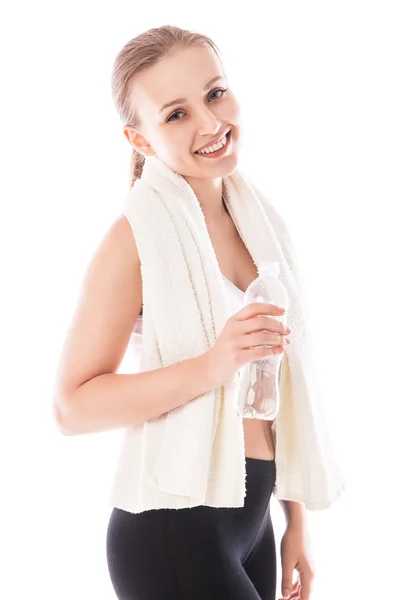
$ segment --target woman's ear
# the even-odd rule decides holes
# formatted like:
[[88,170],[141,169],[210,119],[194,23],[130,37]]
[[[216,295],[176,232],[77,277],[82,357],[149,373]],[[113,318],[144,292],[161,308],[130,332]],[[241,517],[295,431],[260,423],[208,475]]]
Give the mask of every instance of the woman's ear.
[[137,151],[146,156],[150,156],[156,153],[150,145],[140,133],[130,126],[124,126],[123,132],[126,137],[128,141]]

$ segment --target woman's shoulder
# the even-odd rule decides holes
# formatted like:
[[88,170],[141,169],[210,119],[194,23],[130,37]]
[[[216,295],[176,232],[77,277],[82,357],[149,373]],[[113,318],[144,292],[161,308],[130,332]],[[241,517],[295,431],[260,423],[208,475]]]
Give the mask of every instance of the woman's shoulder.
[[127,260],[140,265],[140,260],[134,234],[128,218],[124,214],[120,214],[113,222],[105,234],[103,242],[108,243],[117,251],[129,251],[126,256]]

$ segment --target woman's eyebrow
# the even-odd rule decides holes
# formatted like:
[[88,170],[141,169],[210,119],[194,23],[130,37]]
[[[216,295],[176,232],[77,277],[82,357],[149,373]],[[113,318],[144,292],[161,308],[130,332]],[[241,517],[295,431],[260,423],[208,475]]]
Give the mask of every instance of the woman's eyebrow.
[[[183,104],[188,102],[187,98],[182,97],[166,103],[160,108],[159,113],[160,113],[167,108],[177,104]],[[214,77],[209,81],[207,83],[204,87],[204,91],[206,91],[213,83],[219,79],[223,79],[224,77],[223,75],[219,75],[215,77]]]

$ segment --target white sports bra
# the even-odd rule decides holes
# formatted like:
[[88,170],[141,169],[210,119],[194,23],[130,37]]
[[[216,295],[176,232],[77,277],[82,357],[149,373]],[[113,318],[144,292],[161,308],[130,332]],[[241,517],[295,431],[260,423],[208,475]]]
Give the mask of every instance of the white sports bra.
[[[128,351],[131,361],[133,358],[133,372],[138,372],[140,367],[141,352],[142,346],[142,317],[140,314],[135,324],[130,338],[127,351]],[[228,293],[228,299],[231,311],[231,314],[234,314],[243,308],[244,292],[241,290],[223,275],[222,274]]]

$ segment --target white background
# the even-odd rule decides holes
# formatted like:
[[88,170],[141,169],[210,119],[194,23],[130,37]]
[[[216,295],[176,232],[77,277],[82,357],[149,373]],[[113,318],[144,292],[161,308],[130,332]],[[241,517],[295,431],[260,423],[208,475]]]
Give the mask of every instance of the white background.
[[[316,572],[313,600],[399,598],[397,567],[399,529],[398,506],[398,436],[399,238],[398,234],[400,105],[399,81],[400,25],[397,2],[342,1],[330,2],[247,2],[236,6],[229,2],[71,2],[66,3],[37,1],[3,5],[1,20],[1,288],[2,427],[1,436],[1,565],[0,596],[9,600],[36,597],[63,600],[114,599],[105,556],[105,534],[111,507],[106,503],[122,431],[76,437],[62,437],[52,419],[52,386],[59,356],[87,264],[112,221],[120,214],[129,183],[130,148],[111,100],[110,79],[114,57],[128,40],[148,28],[170,23],[211,35],[221,49],[230,80],[242,108],[245,132],[240,166],[258,182],[290,227],[305,281],[324,396],[339,459],[350,487],[330,510],[308,513]],[[278,551],[284,524],[282,509],[274,497],[272,507]]]

